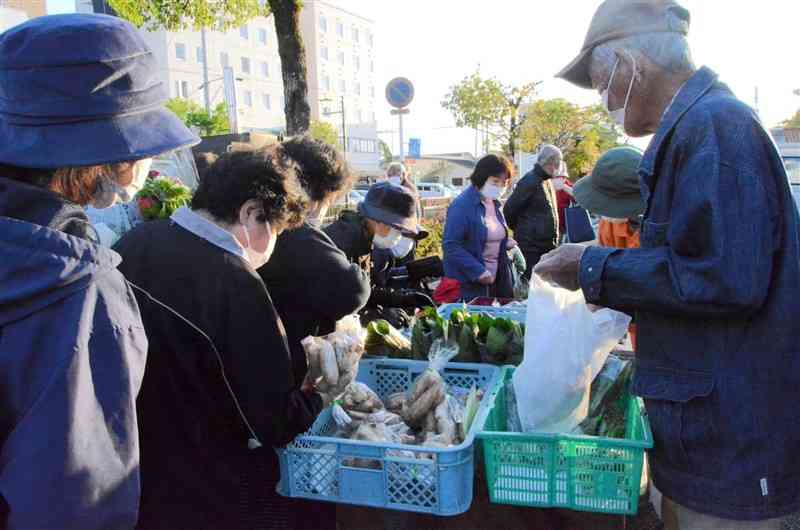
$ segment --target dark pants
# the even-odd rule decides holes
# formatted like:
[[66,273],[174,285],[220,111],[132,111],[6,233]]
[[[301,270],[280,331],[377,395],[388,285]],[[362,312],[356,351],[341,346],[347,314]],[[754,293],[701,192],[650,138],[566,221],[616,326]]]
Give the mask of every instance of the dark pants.
[[523,280],[527,282],[531,279],[532,271],[536,264],[540,261],[541,257],[551,251],[553,249],[530,249],[521,251],[526,261],[526,268]]

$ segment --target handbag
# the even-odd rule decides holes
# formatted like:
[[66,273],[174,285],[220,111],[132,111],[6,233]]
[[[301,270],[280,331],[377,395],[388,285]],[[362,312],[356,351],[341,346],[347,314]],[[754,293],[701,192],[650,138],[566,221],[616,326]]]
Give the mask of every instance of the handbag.
[[568,242],[573,243],[580,243],[595,240],[596,235],[587,211],[573,202],[570,206],[565,209],[565,222]]

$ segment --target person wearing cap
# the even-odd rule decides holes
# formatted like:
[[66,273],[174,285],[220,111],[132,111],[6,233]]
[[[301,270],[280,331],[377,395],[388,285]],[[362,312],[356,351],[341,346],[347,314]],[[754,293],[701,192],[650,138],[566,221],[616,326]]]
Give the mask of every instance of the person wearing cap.
[[499,200],[505,193],[514,171],[513,166],[508,159],[500,155],[490,154],[479,160],[470,178],[472,184],[461,193],[448,207],[443,237],[444,271],[447,278],[455,280],[459,283],[461,299],[467,302],[479,297],[512,298],[514,289],[511,265],[507,251],[516,244],[509,237],[509,233]]
[[423,239],[429,234],[420,229],[416,212],[416,198],[408,189],[386,182],[380,182],[371,186],[363,202],[359,203],[357,212],[344,211],[338,220],[326,227],[324,231],[351,262],[359,264],[362,269],[371,273],[372,290],[366,308],[381,308],[387,310],[383,316],[395,326],[403,326],[407,319],[397,308],[419,307],[430,304],[430,300],[416,292],[397,291],[386,287],[385,276],[387,266],[380,270],[374,270],[371,257],[374,249],[393,251],[404,244],[402,239],[407,238],[416,241]]
[[563,155],[560,149],[551,145],[544,145],[540,149],[535,167],[519,181],[503,207],[503,211],[525,258],[526,264],[525,281],[531,278],[531,271],[543,255],[555,248],[559,241],[559,224],[556,198],[551,179],[560,175],[563,159]]
[[555,195],[558,215],[559,237],[559,242],[565,241],[567,232],[566,225],[566,210],[574,201],[572,190],[573,186],[570,180],[566,163],[562,162],[561,167],[557,175],[551,181]]
[[710,68],[695,68],[687,41],[690,13],[672,0],[606,0],[595,13],[579,56],[557,75],[581,87],[597,90],[614,119],[634,138],[654,134],[638,170],[645,204],[640,250],[565,245],[544,257],[535,272],[565,288],[582,290],[588,303],[636,313],[638,326],[637,365],[631,390],[644,399],[655,442],[650,461],[654,484],[663,493],[662,514],[668,529],[780,529],[781,519],[800,508],[800,409],[792,405],[800,399],[800,329],[795,320],[800,308],[800,222],[780,156],[755,112],[735,97]]
[[640,248],[640,217],[644,214],[645,204],[641,196],[639,177],[637,171],[643,155],[637,148],[625,146],[609,150],[598,160],[590,175],[581,179],[573,186],[572,193],[576,202],[590,213],[601,216],[598,226],[598,240],[601,246],[619,248]]
[[136,403],[145,368],[147,341],[133,291],[118,270],[120,255],[101,245],[83,207],[105,208],[117,202],[130,200],[145,180],[153,156],[200,141],[164,105],[168,98],[166,88],[155,76],[157,60],[134,27],[118,18],[96,15],[58,15],[33,19],[0,34],[0,248],[0,357],[2,361],[0,407],[0,528],[132,529],[137,522],[140,491],[140,458]]

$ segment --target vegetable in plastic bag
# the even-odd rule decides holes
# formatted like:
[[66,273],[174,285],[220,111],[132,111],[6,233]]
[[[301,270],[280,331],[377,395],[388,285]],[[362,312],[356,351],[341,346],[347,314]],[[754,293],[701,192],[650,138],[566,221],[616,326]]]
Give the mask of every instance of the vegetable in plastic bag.
[[438,406],[446,398],[445,385],[440,373],[448,362],[457,354],[457,347],[448,345],[441,339],[436,339],[429,353],[429,364],[427,368],[416,380],[408,393],[408,397],[403,406],[402,415],[407,424],[413,428],[418,428],[422,426],[426,416]]
[[415,318],[412,327],[411,346],[414,359],[422,360],[427,358],[435,340],[445,337],[445,320],[439,315],[434,307],[427,307],[420,312]]
[[632,361],[624,360],[612,354],[608,358],[602,369],[591,385],[589,409],[587,418],[576,428],[576,432],[582,434],[615,438],[624,438],[626,427],[626,419],[629,384],[632,373]]
[[365,342],[365,350],[368,355],[375,356],[384,356],[392,358],[412,359],[411,342],[396,329],[384,320],[376,320],[368,324],[367,329],[367,334]]

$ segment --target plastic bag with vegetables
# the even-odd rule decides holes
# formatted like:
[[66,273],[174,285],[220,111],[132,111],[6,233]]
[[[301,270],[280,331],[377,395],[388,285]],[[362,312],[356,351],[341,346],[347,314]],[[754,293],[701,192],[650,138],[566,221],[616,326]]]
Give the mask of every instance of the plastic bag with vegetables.
[[402,406],[402,416],[408,425],[414,429],[433,430],[434,418],[429,417],[441,403],[445,401],[446,395],[446,387],[440,373],[448,362],[457,354],[457,347],[447,344],[441,339],[437,339],[430,350],[428,367],[416,380],[409,391],[406,400]]
[[575,429],[575,433],[615,438],[625,438],[627,405],[629,393],[629,387],[633,365],[631,361],[622,359],[615,355],[610,354],[602,369],[592,383],[590,392],[589,411],[587,418]]
[[451,312],[448,322],[448,338],[451,343],[455,342],[458,347],[458,354],[452,361],[459,362],[477,363],[480,362],[480,355],[477,342],[478,328],[474,321],[474,317],[470,315],[466,309],[456,309]]
[[337,323],[336,331],[324,337],[307,337],[301,342],[306,352],[307,362],[309,369],[307,377],[320,393],[329,394],[334,400],[357,376],[359,362],[364,351],[364,334],[357,317],[348,317]]
[[434,307],[427,307],[420,312],[414,319],[412,326],[411,346],[414,359],[423,360],[427,358],[434,342],[437,339],[443,338],[445,334],[445,320],[439,315]]
[[367,329],[367,336],[365,342],[365,351],[368,355],[393,358],[412,359],[412,354],[411,343],[404,335],[385,320],[376,320],[368,324]]
[[384,404],[377,395],[365,383],[353,382],[348,385],[344,392],[336,401],[332,411],[333,417],[337,424],[341,428],[357,428],[359,424],[369,420],[369,417],[373,414],[384,410]]

